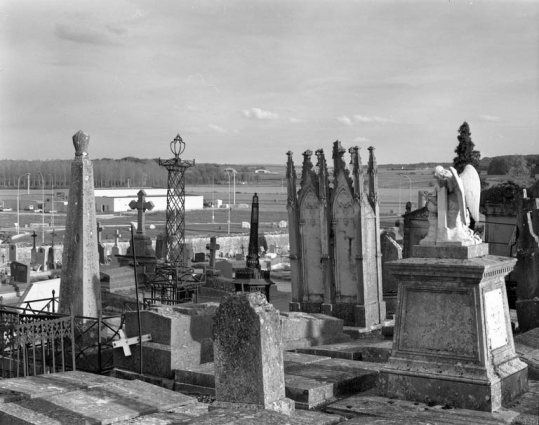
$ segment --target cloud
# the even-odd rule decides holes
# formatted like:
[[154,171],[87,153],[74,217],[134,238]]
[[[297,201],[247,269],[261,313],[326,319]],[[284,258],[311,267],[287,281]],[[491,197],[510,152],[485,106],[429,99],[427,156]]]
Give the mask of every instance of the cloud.
[[222,134],[229,133],[229,131],[223,128],[213,124],[209,124],[208,127],[215,131],[215,132],[222,133]]
[[353,140],[353,141],[357,143],[360,143],[369,142],[369,139],[365,137],[359,136],[357,137]]
[[290,117],[289,120],[290,123],[298,123],[302,121],[298,119],[293,117]]
[[391,118],[387,118],[376,116],[370,116],[354,115],[354,119],[357,121],[365,123],[370,123],[374,122],[375,123],[393,123],[397,121]]
[[495,116],[491,116],[483,114],[479,116],[479,119],[484,120],[482,121],[495,122],[500,121],[500,117]]
[[337,121],[345,125],[351,126],[352,124],[352,120],[348,117],[345,115],[337,117]]
[[279,115],[276,113],[260,109],[261,108],[252,108],[250,109],[242,110],[242,113],[246,118],[251,119],[269,120],[274,119],[278,119]]
[[112,45],[117,43],[111,36],[104,31],[100,31],[96,29],[83,24],[76,25],[56,24],[54,31],[55,35],[59,38],[65,40],[81,44],[102,45]]
[[200,108],[194,106],[188,105],[186,107],[187,111],[196,113],[200,113],[204,111]]

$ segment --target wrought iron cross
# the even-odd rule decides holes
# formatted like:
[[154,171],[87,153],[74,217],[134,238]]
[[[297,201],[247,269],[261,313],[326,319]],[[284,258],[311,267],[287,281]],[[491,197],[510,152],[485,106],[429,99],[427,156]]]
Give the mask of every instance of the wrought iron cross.
[[216,251],[220,249],[220,245],[216,243],[216,237],[212,236],[210,239],[210,244],[207,244],[206,247],[210,252],[210,262],[209,266],[213,268],[215,264],[215,255]]
[[144,190],[140,190],[138,193],[138,201],[131,201],[129,205],[131,209],[137,209],[138,211],[137,234],[144,234],[145,227],[144,220],[144,210],[151,210],[155,207],[152,201],[146,202],[145,201],[146,194]]
[[35,251],[36,247],[36,239],[37,235],[34,230],[33,233],[31,236],[33,239],[33,248]]

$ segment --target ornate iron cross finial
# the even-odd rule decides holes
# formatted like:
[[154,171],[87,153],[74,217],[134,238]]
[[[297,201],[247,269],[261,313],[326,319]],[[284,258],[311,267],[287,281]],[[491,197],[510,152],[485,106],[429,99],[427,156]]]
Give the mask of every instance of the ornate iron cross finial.
[[170,147],[172,152],[175,156],[177,159],[184,152],[185,148],[185,143],[179,134],[175,137],[175,139],[170,143]]
[[144,210],[153,210],[154,206],[153,202],[149,201],[150,202],[145,202],[146,193],[143,189],[138,192],[138,200],[136,201],[134,200],[129,203],[130,208],[138,210],[137,234],[144,234]]

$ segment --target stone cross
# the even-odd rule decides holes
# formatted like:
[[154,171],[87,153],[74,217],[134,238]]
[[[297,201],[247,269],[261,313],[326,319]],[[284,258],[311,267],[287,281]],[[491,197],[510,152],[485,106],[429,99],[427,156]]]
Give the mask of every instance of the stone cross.
[[206,245],[206,249],[210,250],[209,265],[210,269],[215,267],[215,255],[216,251],[220,249],[220,245],[216,243],[216,238],[217,237],[213,236],[210,239],[210,243]]
[[[123,330],[121,328],[118,332],[120,337],[118,340],[113,341],[113,348],[123,348],[125,356],[132,356],[130,345],[138,344],[140,341],[139,336],[134,337],[130,338],[127,338]],[[142,335],[142,342],[151,341],[151,333],[146,335]]]
[[138,201],[131,201],[129,205],[131,209],[137,209],[138,213],[137,234],[144,234],[145,227],[144,220],[144,210],[151,210],[155,207],[152,201],[146,202],[145,201],[146,194],[144,190],[140,190],[137,195],[138,195]]
[[97,243],[100,244],[101,242],[101,232],[105,229],[101,226],[101,222],[97,222]]
[[116,229],[114,235],[114,246],[118,247],[118,241],[121,236],[121,235],[118,229]]
[[36,235],[35,230],[31,236],[33,239],[33,249],[36,250],[36,241],[37,233]]

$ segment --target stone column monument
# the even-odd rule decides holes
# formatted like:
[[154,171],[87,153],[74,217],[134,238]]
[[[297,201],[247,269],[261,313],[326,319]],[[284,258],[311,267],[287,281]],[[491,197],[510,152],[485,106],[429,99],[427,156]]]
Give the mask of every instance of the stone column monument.
[[91,317],[97,317],[100,306],[100,291],[99,264],[96,228],[97,228],[94,195],[94,179],[92,163],[88,155],[89,136],[85,132],[80,131],[73,136],[73,142],[76,150],[75,157],[71,165],[71,183],[68,200],[69,204],[67,213],[61,276],[59,309],[60,313],[69,313],[72,308],[75,315]]

